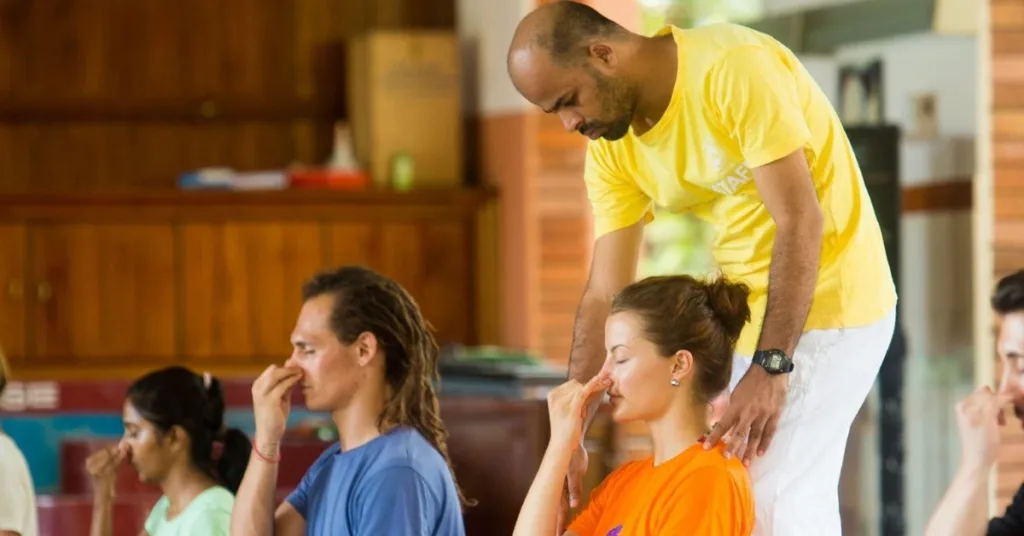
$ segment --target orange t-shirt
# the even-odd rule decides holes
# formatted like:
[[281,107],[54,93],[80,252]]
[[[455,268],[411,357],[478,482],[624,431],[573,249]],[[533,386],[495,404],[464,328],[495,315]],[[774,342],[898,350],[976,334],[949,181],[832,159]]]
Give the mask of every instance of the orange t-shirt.
[[594,490],[586,507],[568,528],[568,532],[580,536],[745,536],[751,534],[754,526],[754,509],[752,489],[746,468],[735,457],[727,460],[724,456],[724,443],[706,452],[698,443],[656,468],[653,464],[653,457],[625,464],[613,472]]

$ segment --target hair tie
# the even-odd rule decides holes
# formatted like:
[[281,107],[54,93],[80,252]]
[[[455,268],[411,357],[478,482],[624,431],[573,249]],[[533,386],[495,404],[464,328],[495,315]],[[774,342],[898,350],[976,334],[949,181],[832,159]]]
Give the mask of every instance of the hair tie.
[[214,463],[219,462],[224,450],[224,442],[220,440],[217,440],[212,443],[211,458]]
[[208,390],[210,387],[212,383],[212,376],[208,371],[204,371],[202,375],[203,380],[204,388]]

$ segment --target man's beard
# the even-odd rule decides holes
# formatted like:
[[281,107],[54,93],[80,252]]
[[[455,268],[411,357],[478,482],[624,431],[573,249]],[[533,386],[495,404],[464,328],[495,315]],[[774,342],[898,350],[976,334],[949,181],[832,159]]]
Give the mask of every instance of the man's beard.
[[606,128],[601,137],[609,141],[615,141],[621,139],[629,132],[631,123],[630,118],[620,120],[613,123]]
[[601,130],[601,138],[611,141],[622,139],[629,131],[636,106],[637,96],[637,90],[626,81],[608,78],[596,73],[594,77],[596,84],[597,93],[605,104],[604,109],[607,113],[601,114],[605,117],[611,117],[615,119],[605,121],[599,120],[588,122],[581,126],[580,131],[596,129]]

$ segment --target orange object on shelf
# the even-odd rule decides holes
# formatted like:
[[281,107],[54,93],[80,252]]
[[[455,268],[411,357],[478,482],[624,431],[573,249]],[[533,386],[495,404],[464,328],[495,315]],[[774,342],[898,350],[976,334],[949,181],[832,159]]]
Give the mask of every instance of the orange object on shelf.
[[289,181],[292,188],[318,188],[359,190],[368,187],[368,176],[365,172],[358,170],[336,170],[317,168],[305,168],[289,171]]

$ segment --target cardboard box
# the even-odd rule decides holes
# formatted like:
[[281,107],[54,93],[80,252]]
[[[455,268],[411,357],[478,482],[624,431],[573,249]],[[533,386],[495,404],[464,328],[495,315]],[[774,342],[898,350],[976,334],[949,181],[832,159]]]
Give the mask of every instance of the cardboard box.
[[375,186],[388,187],[392,186],[391,167],[393,158],[403,153],[409,153],[414,159],[414,188],[431,187],[454,187],[463,185],[462,130],[459,53],[457,37],[454,32],[434,30],[376,30],[353,39],[348,52],[348,107],[355,155],[360,164],[368,171]]

